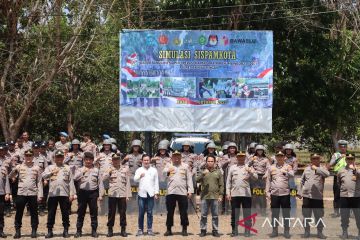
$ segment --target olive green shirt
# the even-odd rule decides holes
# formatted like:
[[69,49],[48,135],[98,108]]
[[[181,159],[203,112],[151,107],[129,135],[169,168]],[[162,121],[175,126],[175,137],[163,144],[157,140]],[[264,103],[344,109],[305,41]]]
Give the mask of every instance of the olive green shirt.
[[215,168],[205,174],[204,172],[206,169],[200,172],[195,181],[201,184],[201,199],[217,199],[224,194],[224,181],[222,173],[219,169]]

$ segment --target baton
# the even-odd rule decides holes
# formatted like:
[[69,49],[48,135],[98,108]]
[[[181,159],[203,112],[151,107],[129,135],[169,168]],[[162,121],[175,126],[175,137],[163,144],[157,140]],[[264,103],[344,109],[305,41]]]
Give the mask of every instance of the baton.
[[189,199],[192,206],[198,218],[199,220],[200,218],[198,214],[195,206],[192,200],[193,199]]

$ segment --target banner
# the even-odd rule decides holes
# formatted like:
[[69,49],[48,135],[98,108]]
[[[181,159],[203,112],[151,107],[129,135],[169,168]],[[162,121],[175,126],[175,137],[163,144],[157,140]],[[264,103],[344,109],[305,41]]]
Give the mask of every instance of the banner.
[[272,132],[273,77],[273,36],[272,31],[248,31],[148,30],[124,30],[120,35],[120,131],[153,131],[186,132]]

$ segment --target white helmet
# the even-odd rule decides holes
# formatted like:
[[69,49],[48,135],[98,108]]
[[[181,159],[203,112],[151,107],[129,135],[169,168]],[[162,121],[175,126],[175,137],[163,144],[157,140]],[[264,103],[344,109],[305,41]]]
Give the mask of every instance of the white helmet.
[[294,148],[292,144],[289,143],[284,146],[284,150],[288,149],[293,150],[294,150]]
[[182,146],[192,146],[191,142],[189,141],[184,141],[182,144]]
[[251,144],[250,142],[249,148],[255,148],[257,144],[256,142],[252,142]]
[[260,150],[261,150],[265,151],[265,147],[264,146],[259,144],[259,145],[256,146],[255,151]]
[[161,141],[158,145],[158,150],[164,149],[162,150],[167,150],[168,146],[166,143],[162,142]]
[[236,143],[232,142],[231,141],[228,145],[228,148],[233,147],[235,147],[237,150],[237,146]]
[[207,145],[207,149],[210,148],[214,148],[215,150],[216,146],[213,142],[211,142]]
[[141,141],[137,139],[136,139],[132,141],[131,147],[135,146],[139,146],[140,148],[141,144]]

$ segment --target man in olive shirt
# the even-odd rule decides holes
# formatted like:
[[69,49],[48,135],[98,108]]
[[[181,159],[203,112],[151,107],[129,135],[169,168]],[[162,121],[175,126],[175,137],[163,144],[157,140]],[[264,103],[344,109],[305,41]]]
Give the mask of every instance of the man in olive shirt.
[[[302,211],[304,219],[304,221],[311,218],[312,212],[314,213],[315,221],[317,224],[317,237],[321,239],[326,239],[322,232],[323,228],[323,223],[318,220],[324,216],[324,211],[323,194],[325,178],[329,177],[330,174],[326,167],[320,166],[320,161],[321,157],[317,154],[311,154],[311,164],[305,168],[300,181],[299,191],[298,192],[299,198],[303,199]],[[310,238],[310,227],[309,223],[305,222],[304,223],[305,232],[303,238]]]
[[206,236],[207,220],[208,209],[211,208],[212,222],[212,235],[215,237],[219,237],[218,228],[218,202],[222,202],[222,197],[224,190],[224,185],[223,176],[219,168],[215,168],[215,155],[208,155],[206,158],[206,169],[199,173],[196,179],[196,183],[200,183],[201,187],[201,217],[200,226],[201,232],[200,237]]
[[353,211],[355,218],[358,231],[358,239],[360,239],[360,170],[355,167],[355,154],[346,154],[346,166],[338,172],[337,177],[338,184],[340,189],[340,206],[341,224],[343,232],[341,237],[344,239],[348,238],[348,231],[347,231],[349,224],[350,208]]
[[172,234],[171,228],[173,225],[173,219],[176,206],[176,202],[178,203],[180,214],[182,229],[182,236],[188,236],[187,229],[189,223],[187,211],[188,207],[188,199],[190,199],[194,191],[193,186],[192,175],[187,164],[182,162],[181,153],[176,150],[172,155],[172,162],[167,164],[164,169],[163,172],[167,177],[168,182],[167,189],[166,203],[167,213],[167,218],[166,222],[167,230],[163,236],[171,236]]

